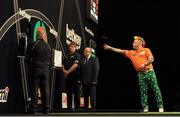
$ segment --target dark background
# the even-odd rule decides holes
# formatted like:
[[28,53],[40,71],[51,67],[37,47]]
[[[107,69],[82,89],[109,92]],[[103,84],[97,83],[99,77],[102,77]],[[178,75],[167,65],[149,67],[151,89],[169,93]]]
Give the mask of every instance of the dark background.
[[[179,92],[179,73],[180,68],[179,53],[180,48],[179,44],[180,40],[179,30],[180,25],[179,12],[180,10],[176,1],[165,1],[151,0],[147,1],[139,0],[127,0],[123,1],[119,0],[99,0],[99,23],[97,26],[85,18],[85,5],[84,0],[79,0],[82,12],[84,24],[83,25],[91,28],[97,34],[95,39],[97,43],[96,53],[99,58],[100,64],[100,72],[98,80],[99,82],[97,86],[97,110],[108,111],[139,111],[141,108],[137,78],[137,74],[129,60],[121,55],[103,50],[102,45],[106,43],[115,47],[126,49],[132,49],[133,35],[141,35],[146,41],[146,46],[151,49],[155,59],[154,63],[154,67],[162,94],[164,103],[165,111],[179,111],[179,108],[176,107],[180,101],[178,96]],[[17,57],[17,44],[15,27],[12,27],[3,38],[0,43],[0,82],[1,84],[0,89],[2,89],[6,86],[9,86],[10,90],[8,99],[8,103],[0,103],[0,113],[21,113],[24,107],[23,100],[20,74]],[[58,30],[58,21],[60,1],[55,0],[49,1],[50,0],[32,1],[27,1],[19,0],[19,5],[22,9],[29,8],[36,9],[48,16],[48,17],[55,26]],[[81,37],[83,32],[79,29],[80,25],[77,16],[77,12],[73,0],[65,0],[65,6],[62,33],[65,33],[65,23],[71,24],[70,28],[74,28]],[[0,26],[13,14],[14,14],[12,1],[3,0],[0,6]],[[149,103],[151,111],[157,111],[156,103],[153,92],[149,89]],[[60,89],[55,91],[56,97],[55,103],[57,108],[60,109],[59,102],[58,102],[60,94]],[[63,47],[66,48],[65,39],[65,34],[62,34]],[[63,87],[57,79],[56,89]],[[83,47],[89,44],[87,39]],[[86,38],[92,38],[86,33]]]
[[[178,94],[179,92],[179,64],[180,66],[179,57],[179,52],[180,48],[179,44],[180,40],[179,35],[179,9],[176,1],[164,1],[152,0],[148,1],[138,0],[128,0],[124,1],[114,0],[100,0],[100,19],[98,27],[98,36],[97,40],[98,48],[98,57],[99,57],[101,66],[99,78],[99,82],[97,94],[97,103],[99,108],[110,109],[116,109],[124,111],[134,110],[135,111],[141,109],[140,99],[140,95],[137,78],[136,76],[137,74],[129,60],[123,56],[118,54],[103,50],[101,46],[105,43],[109,44],[109,45],[123,49],[132,49],[133,36],[138,35],[142,36],[146,42],[146,47],[149,47],[151,49],[155,59],[154,63],[154,67],[162,94],[163,98],[165,111],[180,111],[177,107],[179,100]],[[150,107],[150,111],[157,111],[156,102],[155,97],[151,89],[148,94],[149,95],[148,99]]]

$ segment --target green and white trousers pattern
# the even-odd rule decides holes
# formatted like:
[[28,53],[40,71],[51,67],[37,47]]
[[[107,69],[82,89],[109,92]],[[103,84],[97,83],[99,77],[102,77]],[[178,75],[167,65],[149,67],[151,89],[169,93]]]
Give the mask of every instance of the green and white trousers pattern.
[[147,94],[148,89],[148,85],[149,83],[150,87],[153,91],[154,92],[157,104],[158,109],[159,108],[163,108],[163,104],[161,92],[159,88],[155,72],[153,71],[155,70],[150,70],[146,72],[139,72],[138,75],[138,79],[140,90],[140,94],[141,102],[143,109],[147,109],[149,108],[148,103],[148,92]]

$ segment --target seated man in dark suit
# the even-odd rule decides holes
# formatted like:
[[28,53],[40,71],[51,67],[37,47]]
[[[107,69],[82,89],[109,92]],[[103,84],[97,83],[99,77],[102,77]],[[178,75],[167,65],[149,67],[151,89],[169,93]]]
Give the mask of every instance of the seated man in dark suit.
[[97,57],[93,56],[92,55],[92,48],[86,47],[84,50],[84,58],[81,59],[80,64],[80,75],[82,86],[84,98],[85,104],[84,102],[85,108],[86,109],[88,109],[89,99],[90,96],[90,104],[93,111],[96,109],[96,91],[97,79],[99,71],[99,62]]

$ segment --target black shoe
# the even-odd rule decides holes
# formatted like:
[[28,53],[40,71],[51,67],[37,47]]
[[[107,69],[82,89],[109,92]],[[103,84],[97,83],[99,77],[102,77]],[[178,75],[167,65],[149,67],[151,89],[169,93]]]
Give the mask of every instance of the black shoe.
[[96,111],[96,108],[92,108],[92,111]]
[[43,111],[43,114],[49,114],[49,110],[45,110],[47,111]]
[[88,111],[92,112],[96,111],[96,108],[89,108]]
[[28,114],[37,114],[37,110],[36,109],[32,109],[30,107],[27,113]]
[[27,114],[37,114],[37,111],[28,111]]

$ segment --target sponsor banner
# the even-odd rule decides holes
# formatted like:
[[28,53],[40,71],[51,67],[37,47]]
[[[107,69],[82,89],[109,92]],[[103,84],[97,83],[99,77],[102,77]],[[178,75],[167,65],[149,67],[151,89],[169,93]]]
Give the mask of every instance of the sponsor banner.
[[8,99],[9,89],[10,88],[6,86],[4,89],[0,89],[0,103],[6,103]]
[[84,97],[80,97],[80,107],[84,107]]
[[67,108],[67,94],[66,93],[62,93],[62,108]]
[[82,37],[77,34],[75,30],[76,29],[71,28],[73,29],[70,29],[68,24],[66,24],[66,44],[68,44],[68,46],[71,42],[75,42],[77,44],[77,48],[75,49],[80,49],[81,47],[81,43]]
[[91,108],[91,102],[90,98],[92,97],[88,96],[88,108]]

